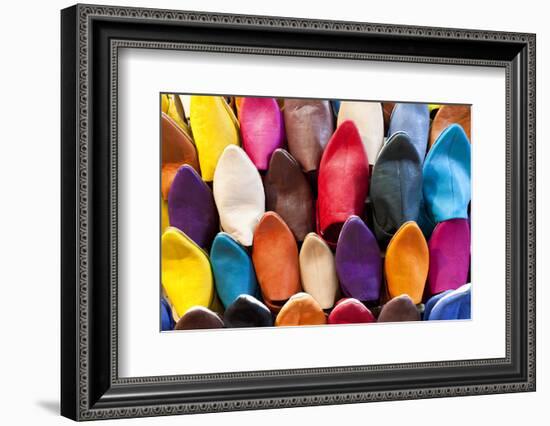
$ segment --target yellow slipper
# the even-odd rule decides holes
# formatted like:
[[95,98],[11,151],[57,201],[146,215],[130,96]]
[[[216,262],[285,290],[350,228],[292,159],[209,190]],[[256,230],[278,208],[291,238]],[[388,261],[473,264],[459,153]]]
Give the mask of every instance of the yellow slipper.
[[239,132],[236,118],[230,108],[222,97],[210,96],[191,96],[190,110],[190,117],[191,127],[198,153],[202,177],[204,181],[212,181],[219,158],[227,145],[239,145]]
[[421,230],[415,222],[410,221],[404,223],[397,231],[392,238],[387,248],[385,259],[385,272],[389,297],[393,298],[403,294],[409,295],[414,304],[420,304],[428,274],[429,264],[429,249]]
[[168,227],[162,236],[161,243],[161,255],[162,285],[168,299],[175,310],[176,316],[180,317],[190,308],[194,306],[202,306],[207,307],[211,306],[214,296],[214,288],[213,275],[207,254],[178,228]]

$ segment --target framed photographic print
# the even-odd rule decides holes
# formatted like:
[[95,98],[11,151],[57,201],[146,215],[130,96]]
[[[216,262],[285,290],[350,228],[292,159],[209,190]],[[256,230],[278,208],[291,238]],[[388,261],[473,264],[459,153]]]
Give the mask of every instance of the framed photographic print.
[[61,285],[62,325],[62,414],[76,420],[163,415],[526,391],[535,391],[535,35],[527,34],[116,7],[78,5],[62,10],[62,281]]

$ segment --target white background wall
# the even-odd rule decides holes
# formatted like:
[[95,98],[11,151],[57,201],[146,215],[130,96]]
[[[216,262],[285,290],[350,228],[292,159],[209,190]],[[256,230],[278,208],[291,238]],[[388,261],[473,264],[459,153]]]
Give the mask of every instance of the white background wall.
[[[58,416],[59,392],[59,167],[59,117],[60,9],[72,4],[67,1],[56,0],[46,2],[26,1],[3,3],[1,16],[0,97],[0,322],[0,424],[68,424],[67,420]],[[548,279],[549,231],[546,219],[549,215],[548,189],[550,172],[545,163],[549,158],[547,119],[550,113],[548,86],[550,30],[543,1],[525,0],[520,2],[504,0],[487,2],[464,0],[460,2],[399,0],[368,2],[354,0],[320,1],[281,0],[269,2],[237,0],[106,1],[102,4],[111,4],[195,10],[436,26],[533,32],[537,33],[538,228],[537,232],[538,274],[538,333],[538,384],[536,393],[335,406],[150,419],[122,420],[117,424],[170,424],[203,425],[227,424],[256,425],[311,423],[322,424],[349,424],[353,423],[390,425],[405,421],[409,424],[472,425],[488,421],[497,425],[548,424],[548,404],[550,400],[549,335],[550,328]]]

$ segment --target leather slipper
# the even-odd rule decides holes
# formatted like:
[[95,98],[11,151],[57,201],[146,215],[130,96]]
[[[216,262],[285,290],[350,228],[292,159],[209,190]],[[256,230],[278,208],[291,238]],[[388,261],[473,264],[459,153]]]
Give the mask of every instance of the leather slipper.
[[430,263],[428,277],[428,290],[430,295],[436,294],[451,289],[453,290],[467,283],[470,259],[470,228],[467,219],[452,219],[438,223],[433,232],[428,244],[430,255]]
[[161,331],[169,331],[173,330],[174,326],[174,321],[171,312],[171,308],[166,300],[161,296],[160,302],[161,324]]
[[299,163],[304,171],[307,172],[318,170],[322,154],[334,130],[334,120],[329,101],[310,99],[285,99],[283,110],[287,141],[290,152]]
[[352,120],[358,129],[368,160],[371,165],[375,164],[377,158],[384,141],[384,125],[382,104],[375,102],[365,102],[343,101],[340,105],[337,122],[338,126],[346,120]]
[[380,244],[385,247],[391,238],[404,222],[417,220],[422,193],[422,167],[420,158],[408,134],[401,132],[395,132],[386,142],[373,169],[371,181],[370,198],[372,207],[374,230]]
[[411,142],[417,151],[421,162],[422,163],[426,155],[430,122],[429,110],[427,104],[401,103],[397,103],[394,108],[391,117],[388,132],[389,137],[399,131],[407,133]]
[[334,256],[328,245],[316,233],[309,233],[305,238],[300,250],[299,257],[299,263],[301,280],[304,291],[311,295],[319,304],[322,309],[329,309],[333,307],[339,292],[339,284],[336,271]]
[[428,273],[429,265],[429,252],[427,243],[421,231],[415,222],[405,222],[395,234],[387,247],[385,259],[385,273],[389,297],[393,299],[395,297],[404,294],[409,295],[415,305],[421,302]]
[[168,300],[175,310],[179,319],[189,308],[198,305],[206,307],[210,306],[214,296],[214,286],[212,272],[208,257],[204,251],[186,235],[177,228],[169,227],[161,237],[161,275],[162,285]]
[[378,322],[392,322],[415,321],[420,321],[420,312],[410,297],[406,294],[403,294],[392,299],[383,306],[378,317]]
[[236,118],[223,97],[215,96],[191,96],[190,107],[190,123],[198,153],[202,177],[204,181],[209,182],[213,180],[215,170],[219,159],[225,148],[229,145],[239,145],[239,131]]
[[182,231],[196,243],[203,248],[209,247],[219,228],[218,214],[211,189],[203,182],[200,176],[196,173],[194,169],[187,165],[184,165],[178,169],[170,189],[168,197],[168,209],[169,223]]
[[254,244],[252,250],[252,259],[264,301],[272,312],[278,312],[286,301],[294,294],[301,291],[298,252],[297,244],[292,233],[280,216],[270,211],[264,214],[255,230],[254,237]]
[[471,166],[471,146],[464,131],[460,125],[452,124],[443,131],[426,156],[423,168],[423,195],[427,213],[434,223],[456,218],[468,219],[468,207],[471,197],[470,170]]
[[175,121],[178,126],[189,136],[192,136],[189,128],[187,122],[182,103],[180,98],[178,95],[170,94],[162,94],[162,112],[168,115],[171,119]]
[[429,138],[429,148],[433,145],[441,133],[451,124],[459,124],[465,132],[469,141],[471,138],[471,107],[468,105],[443,105],[438,110],[433,120],[432,121]]
[[335,258],[336,268],[342,291],[345,296],[357,299],[362,302],[379,300],[382,277],[382,260],[380,250],[375,237],[362,220],[356,216],[350,216],[343,226],[338,241]]
[[175,330],[211,329],[216,329],[223,328],[224,324],[219,315],[209,309],[202,306],[194,306],[188,310],[178,321],[175,326]]
[[435,305],[432,309],[429,316],[429,320],[460,320],[471,319],[471,284],[468,283],[449,293],[442,297]]
[[423,313],[423,320],[428,320],[431,312],[436,303],[443,297],[448,294],[452,292],[454,290],[447,290],[443,292],[435,295],[434,295],[429,298],[425,304],[424,312]]
[[252,262],[246,250],[228,234],[223,232],[217,234],[214,239],[210,253],[210,259],[215,279],[215,284],[218,295],[224,307],[230,306],[240,294],[256,295],[258,291],[258,286]]
[[317,220],[317,233],[323,237],[330,245],[335,245],[342,226],[349,216],[354,215],[361,216],[368,193],[369,183],[369,171],[368,160],[357,128],[351,119],[340,124],[331,138],[323,154],[320,165],[318,183]]
[[328,317],[328,324],[344,324],[367,323],[376,322],[376,319],[369,309],[362,303],[358,300],[353,298],[347,298],[339,301]]
[[269,165],[269,169],[265,177],[264,182],[266,201],[266,210],[274,211],[279,214],[289,227],[298,241],[302,241],[308,233],[314,231],[314,216],[313,195],[310,186],[297,161],[284,149],[276,149],[272,156]]
[[243,147],[246,152],[258,170],[267,170],[272,153],[278,148],[283,147],[284,135],[284,125],[281,111],[275,98],[262,98],[246,97],[241,103],[239,115]]
[[214,177],[213,192],[220,219],[222,229],[244,246],[252,245],[254,230],[265,210],[265,196],[261,178],[256,168],[243,150],[236,145],[228,145],[220,158]]
[[199,162],[193,141],[167,114],[161,113],[161,132],[162,154],[161,187],[161,192],[164,200],[167,200],[170,187],[177,171],[183,164],[188,164],[199,173]]
[[306,293],[297,293],[288,300],[281,309],[276,318],[275,323],[276,326],[292,326],[315,325],[321,325],[326,324],[327,319],[325,314],[321,307],[313,297]]
[[270,310],[262,303],[254,297],[249,295],[241,295],[229,306],[227,308],[224,314],[224,321],[225,327],[230,328],[255,327],[268,327],[273,326],[273,319]]

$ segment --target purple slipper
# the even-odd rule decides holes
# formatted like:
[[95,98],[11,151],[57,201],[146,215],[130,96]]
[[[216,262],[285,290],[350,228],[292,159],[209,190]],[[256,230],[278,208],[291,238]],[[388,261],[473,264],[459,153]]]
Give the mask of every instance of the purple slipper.
[[450,219],[437,224],[431,236],[428,244],[430,256],[430,261],[428,277],[428,283],[430,296],[450,289],[453,290],[467,283],[470,258],[470,228],[468,223],[468,219]]
[[357,299],[363,302],[379,300],[382,277],[382,261],[379,246],[373,234],[361,219],[354,215],[348,218],[343,226],[338,240],[335,257],[337,274],[340,281],[341,288],[344,295]]
[[170,225],[179,229],[192,239],[199,246],[206,248],[210,246],[214,237],[219,230],[219,226],[218,215],[211,190],[203,181],[193,168],[187,165],[183,165],[178,170],[171,186],[168,197],[168,213]]

